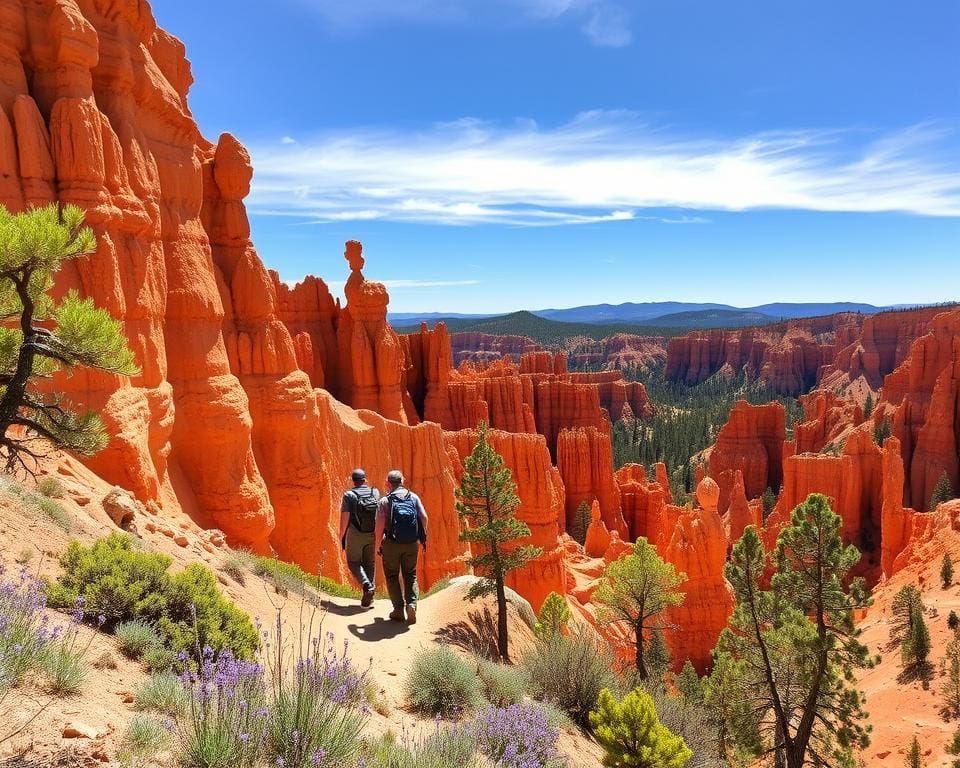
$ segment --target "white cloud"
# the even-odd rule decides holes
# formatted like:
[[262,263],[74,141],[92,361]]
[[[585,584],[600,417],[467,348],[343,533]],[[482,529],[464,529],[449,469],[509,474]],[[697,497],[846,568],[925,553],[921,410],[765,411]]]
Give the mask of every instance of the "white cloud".
[[[283,147],[275,141],[252,147],[255,175],[249,206],[253,213],[304,217],[319,222],[380,219],[462,225],[493,224],[529,226],[584,224],[643,219],[679,224],[705,223],[704,211],[735,211],[766,208],[856,212],[894,211],[933,216],[960,216],[960,159],[954,135],[928,124],[893,133],[873,134],[863,131],[793,131],[720,139],[682,137],[649,127],[638,116],[622,112],[589,112],[558,128],[546,129],[526,120],[502,126],[469,119],[412,132],[356,131],[326,134]],[[674,215],[662,209],[680,209]]]
[[488,24],[492,27],[505,24],[515,25],[570,22],[579,23],[588,40],[599,46],[621,47],[630,43],[632,38],[628,25],[628,15],[620,4],[612,0],[300,0],[315,12],[326,26],[336,32],[355,34],[372,27],[401,24],[437,26]]
[[280,143],[288,145],[292,144],[296,144],[296,140],[292,137],[288,136],[284,136],[280,139]]

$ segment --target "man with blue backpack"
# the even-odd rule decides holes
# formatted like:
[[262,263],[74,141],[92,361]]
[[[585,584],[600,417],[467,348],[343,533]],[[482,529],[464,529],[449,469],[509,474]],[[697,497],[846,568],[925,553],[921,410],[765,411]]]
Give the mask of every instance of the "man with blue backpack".
[[[380,543],[380,552],[389,596],[394,608],[388,618],[399,621],[405,620],[410,624],[415,623],[418,596],[417,567],[420,546],[426,547],[428,517],[423,505],[418,496],[403,486],[404,480],[401,471],[393,470],[387,474],[388,494],[381,498],[377,510],[375,540]],[[403,578],[403,589],[400,582],[401,574]]]
[[381,498],[378,489],[367,485],[365,471],[360,467],[352,472],[351,478],[354,487],[344,494],[341,503],[340,534],[342,548],[346,551],[348,568],[364,592],[360,603],[364,607],[369,607],[373,601],[375,589],[375,543],[374,532],[376,527],[378,504]]

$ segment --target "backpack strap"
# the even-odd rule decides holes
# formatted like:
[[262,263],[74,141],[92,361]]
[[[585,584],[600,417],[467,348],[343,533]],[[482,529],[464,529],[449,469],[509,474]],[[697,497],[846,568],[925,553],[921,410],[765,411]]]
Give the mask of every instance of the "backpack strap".
[[[353,496],[353,500],[351,505],[350,522],[357,531],[360,531],[360,523],[358,513],[358,507],[360,499],[362,498],[358,492],[360,487],[354,487],[347,492]],[[373,488],[368,488],[371,497],[373,493]]]

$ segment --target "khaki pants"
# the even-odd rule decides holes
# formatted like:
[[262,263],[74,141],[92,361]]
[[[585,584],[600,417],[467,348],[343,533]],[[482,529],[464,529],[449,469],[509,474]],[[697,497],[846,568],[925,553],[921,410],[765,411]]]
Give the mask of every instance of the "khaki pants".
[[374,589],[375,579],[375,557],[374,536],[373,532],[364,533],[359,531],[351,525],[347,530],[346,549],[347,565],[352,575],[363,590],[370,591]]
[[[405,605],[416,606],[418,597],[417,566],[419,551],[419,543],[400,544],[384,537],[382,544],[382,562],[388,593],[394,609],[401,610]],[[403,591],[400,582],[401,574],[403,579]]]

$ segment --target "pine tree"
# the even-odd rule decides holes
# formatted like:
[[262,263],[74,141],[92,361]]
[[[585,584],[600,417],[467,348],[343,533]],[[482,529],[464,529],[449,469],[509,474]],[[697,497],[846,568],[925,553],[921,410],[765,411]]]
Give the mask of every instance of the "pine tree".
[[925,666],[931,647],[930,635],[921,609],[914,608],[909,629],[904,637],[901,647],[902,660],[905,667],[909,669],[919,669]]
[[910,632],[914,618],[918,611],[922,615],[923,607],[919,591],[915,585],[909,584],[901,588],[895,595],[891,604],[891,626],[890,637],[893,642],[902,641]]
[[944,471],[939,478],[932,493],[928,506],[928,511],[933,511],[941,504],[951,500],[956,497],[954,489],[946,471]]
[[824,764],[846,764],[869,743],[863,694],[855,687],[854,671],[873,664],[853,622],[855,610],[869,605],[862,579],[850,577],[861,556],[854,545],[844,546],[840,534],[841,518],[831,510],[826,496],[813,493],[792,513],[791,524],[780,533],[773,559],[775,569],[768,588],[764,587],[768,560],[755,526],[748,526],[726,566],[726,576],[734,591],[736,606],[728,628],[722,633],[717,647],[718,663],[740,664],[740,689],[747,705],[757,716],[762,741],[773,744],[787,768],[802,768],[808,761]]
[[637,688],[618,701],[608,688],[601,691],[597,709],[589,714],[591,728],[597,741],[605,751],[603,765],[621,768],[681,768],[690,760],[692,753],[682,738],[676,735],[660,722],[652,697],[641,688]]
[[677,690],[683,698],[685,706],[702,706],[704,699],[704,691],[702,682],[700,678],[689,659],[687,659],[680,672],[675,677],[674,683]]
[[571,527],[571,535],[578,544],[584,545],[588,528],[591,521],[591,513],[590,506],[584,499],[578,506],[574,514]]
[[93,411],[77,412],[61,394],[37,386],[39,379],[49,379],[54,373],[84,367],[124,375],[135,375],[139,372],[122,331],[121,323],[72,290],[57,302],[49,295],[55,274],[65,261],[93,254],[96,244],[92,229],[83,226],[83,212],[78,206],[53,204],[14,215],[0,205],[0,316],[9,323],[0,327],[0,455],[9,471],[19,467],[32,473],[30,462],[41,457],[37,443],[42,441],[84,455],[92,455],[106,445],[107,435],[100,417]]
[[772,512],[777,502],[777,495],[769,485],[762,494],[763,514],[764,520],[766,520]]
[[[955,732],[951,741],[946,748],[947,753],[954,756],[960,756],[960,728]],[[960,759],[956,759],[951,762],[951,768],[960,768]]]
[[492,447],[487,440],[488,430],[486,423],[481,423],[473,450],[464,463],[464,473],[460,486],[456,491],[456,508],[464,524],[460,534],[460,540],[479,545],[468,562],[481,577],[469,590],[468,596],[471,600],[486,594],[495,593],[498,607],[498,651],[503,661],[509,661],[507,611],[505,577],[508,572],[522,567],[543,553],[541,548],[517,543],[531,534],[529,527],[514,516],[520,503],[511,470],[504,466],[504,459]]
[[594,595],[594,601],[600,608],[601,620],[626,624],[634,636],[636,669],[641,680],[646,680],[648,676],[646,646],[648,633],[664,629],[662,614],[667,607],[682,604],[685,595],[677,589],[686,579],[685,574],[678,574],[672,564],[664,562],[658,555],[655,548],[642,537],[635,542],[633,552],[609,564]]
[[874,408],[874,402],[872,394],[873,393],[868,391],[865,401],[863,409],[863,415],[865,420],[870,418],[873,412]]
[[940,574],[941,582],[944,588],[948,588],[952,585],[953,573],[953,564],[949,553],[945,553],[942,560]]
[[646,659],[646,664],[648,672],[648,687],[665,690],[666,677],[672,666],[672,656],[666,642],[662,628],[657,626],[650,633],[650,638],[647,644]]
[[551,592],[545,599],[541,607],[535,627],[535,634],[542,639],[549,639],[565,632],[568,623],[571,617],[570,609],[565,599],[556,592]]
[[921,750],[917,736],[914,735],[907,753],[906,764],[909,768],[922,768],[922,759]]
[[945,708],[955,716],[960,715],[960,637],[955,633],[953,638],[946,646],[943,666],[945,671],[946,679],[942,689]]
[[892,422],[889,416],[887,416],[878,424],[874,427],[874,441],[878,446],[882,447],[885,440],[892,435]]

